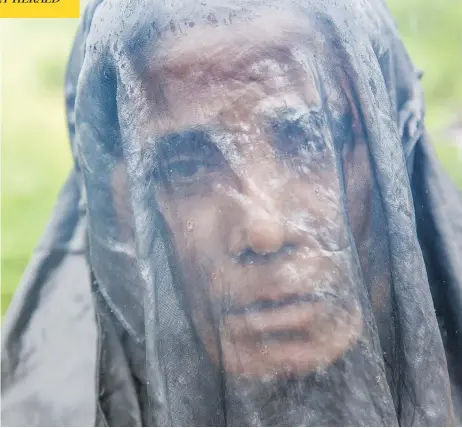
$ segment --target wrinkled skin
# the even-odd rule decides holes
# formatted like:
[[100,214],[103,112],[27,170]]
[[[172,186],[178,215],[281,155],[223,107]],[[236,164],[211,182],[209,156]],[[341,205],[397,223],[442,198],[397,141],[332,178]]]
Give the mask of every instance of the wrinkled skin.
[[[164,82],[165,108],[147,125],[160,143],[156,198],[178,255],[183,287],[181,291],[191,311],[193,323],[212,360],[234,374],[252,377],[279,374],[303,374],[328,365],[338,358],[357,340],[362,328],[361,314],[354,294],[349,272],[351,261],[344,251],[349,245],[333,148],[330,144],[312,69],[296,57],[297,40],[284,39],[284,24],[278,26],[280,35],[262,30],[274,16],[245,25],[246,36],[236,25],[196,28],[185,36],[165,40],[164,59],[154,74]],[[363,208],[367,202],[368,192],[368,165],[364,145],[359,145],[349,156],[359,158],[366,172],[359,177],[360,183],[351,183],[354,200]],[[367,229],[367,215],[353,217],[353,229],[359,237]],[[286,28],[294,23],[287,17]]]

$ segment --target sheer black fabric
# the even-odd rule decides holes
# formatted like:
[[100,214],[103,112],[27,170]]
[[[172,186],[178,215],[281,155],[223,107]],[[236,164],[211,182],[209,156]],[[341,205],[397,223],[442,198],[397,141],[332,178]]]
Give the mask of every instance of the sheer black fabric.
[[423,74],[411,64],[384,2],[377,0],[276,0],[134,1],[102,0],[88,6],[69,61],[66,89],[68,120],[75,166],[55,209],[54,216],[7,313],[2,336],[2,423],[9,425],[67,425],[168,426],[453,425],[461,422],[462,294],[462,199],[437,162],[425,132],[423,98],[419,80]]

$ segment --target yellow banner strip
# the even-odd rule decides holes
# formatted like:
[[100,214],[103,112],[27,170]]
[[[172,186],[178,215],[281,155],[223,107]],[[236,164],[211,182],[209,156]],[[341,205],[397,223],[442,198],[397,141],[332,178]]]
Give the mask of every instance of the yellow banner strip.
[[0,0],[0,18],[76,18],[80,17],[80,0]]

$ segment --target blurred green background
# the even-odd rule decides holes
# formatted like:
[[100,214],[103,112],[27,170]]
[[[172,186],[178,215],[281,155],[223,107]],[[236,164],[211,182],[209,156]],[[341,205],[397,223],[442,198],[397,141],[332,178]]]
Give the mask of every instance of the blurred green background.
[[[57,195],[71,165],[71,159],[65,122],[63,94],[63,74],[78,20],[68,19],[43,20],[43,19],[0,20],[2,49],[2,113],[1,122],[2,142],[1,173],[1,276],[2,316],[5,311],[31,254],[46,224]],[[415,64],[426,71],[423,81],[427,103],[427,126],[433,138],[438,155],[456,182],[462,189],[462,0],[388,0],[392,12],[396,18],[404,41]],[[447,129],[457,122],[459,126],[452,126],[452,134],[448,134]]]

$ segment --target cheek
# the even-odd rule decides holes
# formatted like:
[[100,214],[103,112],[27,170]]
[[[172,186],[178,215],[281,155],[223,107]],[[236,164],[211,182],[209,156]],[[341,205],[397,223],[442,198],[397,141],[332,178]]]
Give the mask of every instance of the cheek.
[[306,219],[317,224],[329,223],[330,224],[334,223],[339,226],[343,226],[342,217],[342,200],[337,175],[335,171],[328,171],[313,176],[294,179],[289,182],[286,191],[282,194],[285,200],[286,212],[289,216],[297,212],[304,215]]
[[190,196],[186,198],[165,196],[158,197],[160,210],[173,236],[174,242],[180,257],[189,259],[190,263],[199,261],[204,262],[204,258],[210,259],[218,253],[222,253],[221,248],[224,244],[224,235],[226,228],[226,219],[223,217],[226,212],[222,199],[216,195],[208,196]]
[[305,244],[312,249],[320,247],[330,251],[337,251],[347,247],[349,243],[347,220],[344,214],[344,204],[336,169],[330,168],[318,173],[295,180],[292,180],[288,187],[289,191],[284,196],[285,214],[289,227],[304,240]]
[[367,147],[365,143],[357,143],[353,152],[349,153],[344,162],[344,173],[349,219],[357,246],[366,241],[369,234],[370,225],[371,193],[371,188],[372,174]]

